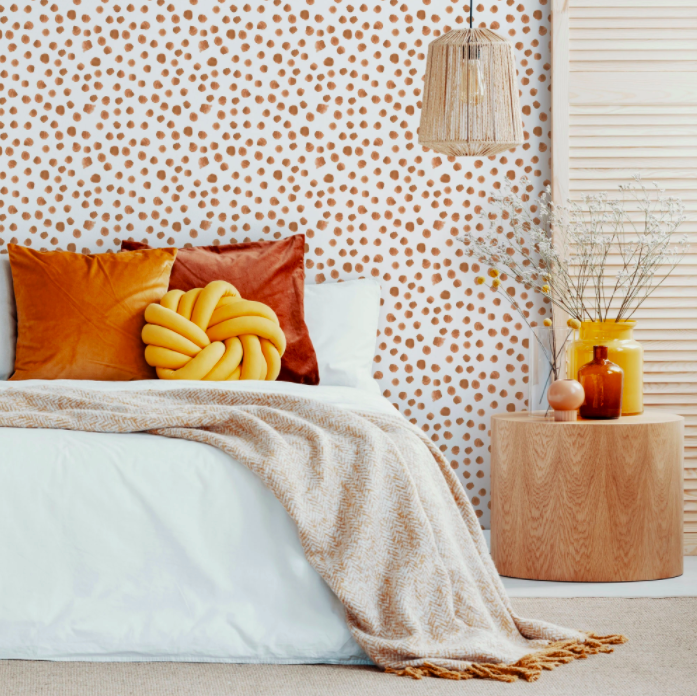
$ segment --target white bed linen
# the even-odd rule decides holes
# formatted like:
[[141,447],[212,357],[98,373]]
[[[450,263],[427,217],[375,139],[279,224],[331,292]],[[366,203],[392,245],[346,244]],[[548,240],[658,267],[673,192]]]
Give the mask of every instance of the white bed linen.
[[[279,663],[371,663],[346,628],[342,605],[304,557],[294,523],[270,491],[242,465],[215,448],[203,444],[145,434],[112,434],[0,428],[0,658],[71,660],[158,660]],[[310,397],[330,404],[391,412],[395,411],[384,397],[345,387],[314,387],[285,383],[246,382],[210,385],[218,389],[258,389]],[[201,383],[142,382],[110,383],[61,381],[52,383],[99,390],[176,389]],[[0,390],[41,384],[29,380],[21,383],[0,383]]]

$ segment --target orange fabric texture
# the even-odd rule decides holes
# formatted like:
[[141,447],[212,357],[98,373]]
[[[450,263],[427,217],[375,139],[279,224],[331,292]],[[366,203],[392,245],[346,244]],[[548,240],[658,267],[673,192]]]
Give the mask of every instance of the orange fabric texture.
[[165,249],[89,255],[59,251],[44,252],[10,244],[9,253],[17,308],[18,336],[13,380],[40,379],[62,379],[124,381],[156,378],[155,370],[145,362],[141,337],[146,306],[162,298],[167,291],[171,269],[177,253],[175,249]]
[[[233,285],[244,298],[265,304],[275,312],[287,340],[287,347],[283,356],[279,380],[314,385],[319,384],[319,370],[315,352],[304,317],[304,257],[305,237],[301,233],[276,241],[264,240],[234,244],[180,249],[171,274],[169,289],[186,291],[205,286],[212,281],[223,280]],[[122,241],[122,250],[149,249],[148,244],[132,241]]]

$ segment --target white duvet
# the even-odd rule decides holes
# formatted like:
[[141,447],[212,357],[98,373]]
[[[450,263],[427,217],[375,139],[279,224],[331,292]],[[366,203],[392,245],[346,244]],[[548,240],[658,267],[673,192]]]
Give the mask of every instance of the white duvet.
[[[345,627],[343,606],[305,559],[295,527],[280,503],[248,469],[209,445],[145,434],[110,434],[0,428],[0,658],[71,660],[158,660],[279,663],[371,663]],[[251,382],[215,385],[221,389],[257,389],[302,395],[336,405],[393,413],[393,407],[381,396],[351,388]],[[65,381],[65,385],[101,390],[175,389],[192,384],[159,382],[107,383]],[[0,382],[0,389],[11,389],[14,383]]]

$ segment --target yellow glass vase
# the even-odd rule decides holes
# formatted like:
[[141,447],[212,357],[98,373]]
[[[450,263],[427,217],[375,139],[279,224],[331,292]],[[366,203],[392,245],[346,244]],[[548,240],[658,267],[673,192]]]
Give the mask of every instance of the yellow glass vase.
[[569,344],[567,356],[567,371],[569,379],[578,379],[578,370],[593,359],[593,345],[603,345],[608,347],[608,359],[621,367],[624,373],[624,380],[622,402],[622,416],[643,414],[643,346],[633,338],[633,331],[636,321],[620,321],[610,320],[601,322],[582,322],[578,339]]

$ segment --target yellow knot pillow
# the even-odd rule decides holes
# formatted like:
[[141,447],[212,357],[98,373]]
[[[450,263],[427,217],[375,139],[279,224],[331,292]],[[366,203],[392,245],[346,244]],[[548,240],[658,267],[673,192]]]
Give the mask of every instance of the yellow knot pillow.
[[166,293],[160,302],[150,304],[145,311],[146,324],[142,331],[146,362],[155,368],[160,379],[223,381],[230,380],[276,380],[281,368],[281,358],[286,348],[286,340],[275,313],[266,304],[242,299],[235,287],[224,281],[213,281],[204,288],[197,288],[189,291],[173,290]]

